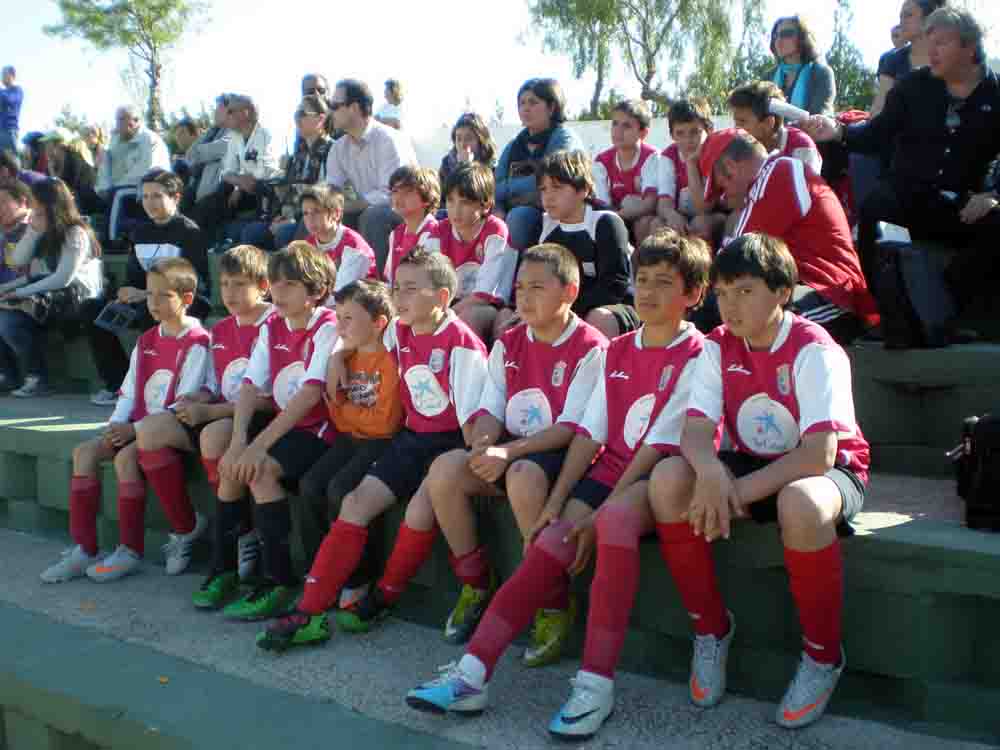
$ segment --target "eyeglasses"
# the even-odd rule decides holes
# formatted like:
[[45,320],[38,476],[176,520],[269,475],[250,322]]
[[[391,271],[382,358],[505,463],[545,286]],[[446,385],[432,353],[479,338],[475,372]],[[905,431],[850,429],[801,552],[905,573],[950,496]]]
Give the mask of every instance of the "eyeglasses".
[[787,39],[796,38],[799,36],[799,32],[798,28],[792,27],[787,27],[780,30],[777,35],[780,38]]
[[318,86],[314,87],[309,87],[304,90],[304,94],[307,95],[315,94],[324,95],[327,93],[327,89],[323,87]]

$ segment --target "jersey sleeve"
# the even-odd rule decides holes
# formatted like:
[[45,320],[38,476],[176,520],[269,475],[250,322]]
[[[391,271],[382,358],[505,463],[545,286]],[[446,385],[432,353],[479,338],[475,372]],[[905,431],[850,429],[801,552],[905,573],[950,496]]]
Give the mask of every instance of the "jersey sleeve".
[[606,370],[606,355],[601,357],[599,376],[594,389],[588,401],[582,418],[577,428],[577,432],[600,444],[606,444],[608,439],[607,393]]
[[175,392],[177,398],[193,395],[205,388],[212,359],[209,348],[202,344],[195,344],[188,349],[178,377],[178,384]]
[[821,174],[823,162],[822,158],[817,148],[813,147],[801,147],[793,150],[792,154],[794,158],[798,159],[808,166],[817,174]]
[[723,390],[720,347],[716,341],[706,339],[701,353],[694,363],[693,382],[690,387],[690,397],[686,413],[688,417],[705,418],[717,424],[723,419]]
[[502,340],[497,340],[494,344],[489,356],[487,364],[487,371],[478,408],[472,417],[476,418],[488,413],[502,423],[505,423],[507,394],[505,365],[506,351],[505,346]]
[[389,322],[383,334],[383,345],[387,351],[395,353],[398,341],[397,331],[398,317],[394,317]]
[[585,292],[581,292],[573,309],[585,314],[595,308],[608,305],[621,304],[628,296],[630,281],[630,247],[627,227],[621,217],[607,210],[599,217],[594,233],[594,241],[596,248],[596,280]]
[[244,382],[254,385],[263,396],[269,397],[272,393],[270,362],[269,329],[267,325],[262,325],[259,330],[257,341],[253,349],[244,377]]
[[517,251],[508,244],[506,233],[489,235],[484,244],[484,257],[483,262],[477,273],[474,296],[485,299],[493,304],[505,304],[510,301],[517,262]]
[[640,186],[642,197],[659,195],[659,175],[660,167],[659,165],[660,157],[658,153],[653,153],[648,157],[644,163],[640,173]]
[[604,205],[608,207],[612,206],[610,179],[606,167],[600,161],[594,160],[592,168],[592,175],[594,182],[594,197]]
[[658,173],[657,184],[659,197],[664,198],[676,198],[677,192],[677,176],[674,161],[670,158],[666,156],[660,156],[658,160]]
[[806,178],[805,165],[796,159],[781,158],[774,167],[763,188],[762,195],[752,202],[748,201],[745,214],[741,217],[736,235],[757,232],[779,237],[786,236],[791,226],[806,216],[813,205]]
[[692,387],[699,361],[694,359],[687,362],[668,399],[658,414],[654,416],[653,422],[644,439],[643,443],[663,453],[678,453],[686,416],[689,410]]
[[487,375],[487,359],[482,350],[470,345],[457,344],[452,350],[450,360],[449,383],[456,414],[460,425],[464,426],[476,412],[479,406]]
[[346,246],[342,253],[335,280],[334,291],[339,291],[350,283],[367,277],[371,263],[371,258],[362,251],[350,246]]
[[599,382],[603,382],[605,351],[603,347],[595,346],[577,363],[567,393],[563,410],[556,422],[567,425],[575,430],[580,426],[590,398]]
[[856,424],[852,390],[852,383],[849,359],[842,349],[818,344],[810,344],[802,349],[796,359],[794,369],[795,392],[799,407],[799,433],[804,436],[810,433],[832,431],[844,436],[856,433]]
[[131,354],[129,369],[119,391],[119,397],[109,421],[111,423],[128,423],[135,404],[138,352],[140,347],[138,341]]
[[220,397],[221,392],[221,386],[215,366],[214,357],[210,353],[204,385],[202,389],[214,398]]
[[328,361],[338,338],[336,323],[329,322],[322,325],[313,337],[313,350],[307,367],[303,385],[313,383],[322,385],[326,383]]

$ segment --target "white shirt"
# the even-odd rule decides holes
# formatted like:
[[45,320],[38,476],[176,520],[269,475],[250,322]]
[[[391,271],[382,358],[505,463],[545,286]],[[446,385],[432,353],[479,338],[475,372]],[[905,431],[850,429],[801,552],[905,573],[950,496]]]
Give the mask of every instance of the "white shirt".
[[271,135],[269,131],[257,124],[247,139],[237,131],[231,131],[232,135],[229,141],[227,150],[222,162],[222,174],[233,173],[240,175],[251,175],[257,179],[268,179],[277,173],[277,162],[273,152]]
[[333,142],[327,160],[327,181],[342,190],[347,183],[351,184],[358,195],[371,205],[388,204],[390,200],[389,187],[389,178],[396,169],[404,165],[418,166],[416,155],[409,138],[396,130],[371,118],[359,141],[349,134]]

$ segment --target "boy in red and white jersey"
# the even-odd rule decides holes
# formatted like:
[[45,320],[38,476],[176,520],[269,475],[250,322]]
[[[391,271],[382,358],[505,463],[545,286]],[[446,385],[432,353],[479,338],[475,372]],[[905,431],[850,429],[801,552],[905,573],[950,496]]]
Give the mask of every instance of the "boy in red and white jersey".
[[768,150],[770,156],[784,156],[800,160],[819,176],[822,170],[822,158],[815,143],[809,135],[802,130],[784,124],[784,118],[771,112],[771,101],[785,102],[785,96],[779,87],[771,81],[756,81],[736,88],[729,94],[728,103],[734,126],[748,132]]
[[[97,583],[116,580],[139,570],[144,556],[146,477],[158,492],[176,541],[187,545],[206,530],[205,518],[195,514],[183,485],[183,473],[179,456],[163,467],[145,437],[137,440],[145,420],[155,421],[155,416],[175,406],[180,397],[196,394],[204,387],[209,367],[209,335],[197,320],[186,315],[197,288],[198,276],[190,262],[182,258],[171,258],[159,262],[147,272],[147,306],[157,325],[139,337],[114,411],[103,435],[79,445],[74,451],[70,498],[70,532],[76,544],[60,561],[42,573],[42,581],[52,583],[66,581],[86,575]],[[118,482],[120,542],[115,551],[103,560],[97,561],[97,515],[100,505],[100,483],[97,475],[101,461],[113,458]],[[170,547],[167,557],[167,573],[181,573],[190,557],[177,560]],[[174,492],[178,470],[181,492]]]
[[[724,694],[726,660],[736,621],[726,609],[718,589],[709,542],[730,535],[730,517],[750,516],[754,521],[779,523],[790,587],[802,627],[804,648],[799,667],[777,711],[777,723],[787,727],[800,727],[820,719],[846,663],[840,635],[844,577],[838,536],[852,534],[850,522],[863,505],[869,466],[869,447],[855,419],[849,358],[822,327],[785,310],[797,281],[796,265],[784,242],[766,235],[746,233],[727,245],[713,260],[712,279],[724,324],[707,336],[696,370],[681,448],[682,456],[665,460],[657,466],[650,483],[650,501],[661,542],[661,549],[693,624],[696,640],[690,682],[690,698],[701,707],[715,705]],[[716,453],[723,428],[735,449]]]
[[433,169],[404,165],[395,170],[389,179],[392,208],[404,221],[389,234],[389,249],[384,268],[384,279],[390,286],[394,286],[394,273],[402,258],[418,246],[426,250],[440,250],[439,229],[435,214],[441,198],[441,187],[437,173]]
[[712,207],[705,205],[702,197],[704,190],[697,162],[697,156],[701,145],[714,128],[706,101],[681,99],[673,103],[667,113],[668,126],[673,143],[661,152],[659,162],[657,216],[650,227],[651,231],[666,227],[685,233],[690,229],[693,234],[703,236],[705,231],[699,231],[697,216]]
[[[338,291],[354,281],[366,278],[377,279],[379,275],[374,251],[359,233],[342,223],[344,204],[344,193],[336,187],[325,185],[314,185],[305,189],[298,199],[304,224],[309,234],[305,240],[329,256],[336,269],[336,276],[333,291]],[[332,306],[332,302],[328,301],[328,306]]]

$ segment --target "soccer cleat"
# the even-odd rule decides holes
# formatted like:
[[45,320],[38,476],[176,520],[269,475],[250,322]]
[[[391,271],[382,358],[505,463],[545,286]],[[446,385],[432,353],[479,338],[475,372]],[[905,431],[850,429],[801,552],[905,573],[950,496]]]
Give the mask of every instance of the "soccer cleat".
[[21,387],[11,391],[11,395],[18,398],[23,398],[46,397],[52,395],[54,391],[40,376],[34,375],[30,375],[25,377]]
[[726,668],[730,646],[735,633],[735,621],[733,615],[727,611],[729,626],[728,633],[721,639],[711,635],[695,636],[689,683],[689,694],[693,704],[704,708],[716,705],[722,698],[726,689],[727,674]]
[[381,591],[377,586],[373,586],[368,592],[349,607],[335,611],[335,619],[338,627],[341,631],[353,633],[367,633],[389,615],[392,607],[385,602]]
[[237,574],[232,571],[224,572],[212,573],[192,595],[192,603],[197,609],[214,610],[222,608],[234,597],[239,593],[239,580]]
[[823,714],[846,664],[846,656],[842,648],[840,664],[836,666],[817,663],[808,653],[803,652],[797,671],[778,708],[776,718],[778,724],[787,728],[796,728],[806,726],[820,719]]
[[526,667],[539,667],[555,663],[560,659],[564,645],[569,636],[576,618],[577,608],[576,596],[570,595],[568,610],[548,609],[537,610],[531,634],[531,643],[525,650],[521,660]]
[[253,588],[251,592],[242,598],[226,606],[223,610],[223,615],[228,618],[245,621],[254,621],[276,617],[286,614],[295,600],[296,592],[293,587],[279,585],[269,582],[265,582]]
[[204,534],[207,529],[207,518],[203,515],[196,512],[196,525],[192,531],[186,534],[169,534],[169,540],[162,548],[165,555],[165,566],[167,575],[178,575],[184,572],[190,563],[193,543]]
[[96,562],[96,556],[89,556],[79,544],[63,551],[59,562],[55,563],[40,574],[41,581],[45,583],[60,583],[84,577],[88,568]]
[[87,568],[86,574],[91,580],[101,583],[117,580],[140,570],[142,563],[142,558],[125,545],[120,544],[113,553],[102,560],[94,563]]
[[252,530],[240,536],[238,540],[238,565],[239,577],[241,581],[246,581],[253,577],[257,570],[260,556],[260,536],[256,529]]
[[487,687],[477,688],[471,684],[456,662],[439,668],[439,677],[420,685],[407,693],[406,700],[407,704],[415,709],[437,713],[449,712],[467,714],[481,713],[487,705]]
[[581,671],[575,677],[570,679],[572,690],[569,698],[550,723],[548,729],[551,734],[558,738],[585,739],[594,736],[614,710],[614,682],[607,678]]
[[271,623],[256,639],[257,646],[265,650],[282,652],[294,646],[303,645],[315,645],[325,642],[330,639],[330,631],[328,619],[326,614],[313,615],[296,611]]
[[118,396],[117,392],[106,389],[102,389],[91,396],[90,401],[93,405],[104,407],[111,407],[117,405]]
[[467,584],[463,585],[458,601],[447,619],[444,630],[444,637],[447,642],[458,645],[465,643],[469,640],[487,608],[497,588],[495,575],[491,570],[489,589],[477,589]]

